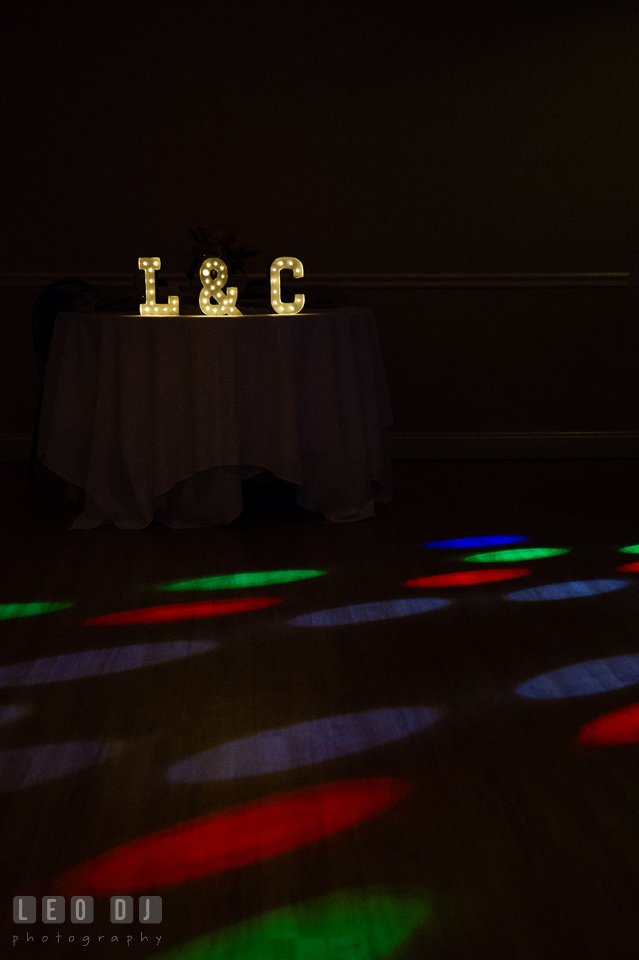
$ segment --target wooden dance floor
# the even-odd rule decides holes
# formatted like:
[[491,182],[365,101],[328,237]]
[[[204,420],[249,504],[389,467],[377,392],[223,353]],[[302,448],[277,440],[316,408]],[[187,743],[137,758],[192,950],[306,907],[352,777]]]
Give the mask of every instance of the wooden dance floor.
[[[0,527],[3,541],[0,604],[0,767],[2,915],[0,955],[15,958],[74,957],[207,960],[635,960],[639,955],[639,705],[639,609],[639,553],[621,549],[639,544],[639,460],[394,462],[394,501],[377,509],[377,519],[335,526],[295,505],[292,487],[248,483],[243,514],[228,527],[69,530],[81,507],[67,500],[65,484],[41,468],[30,486],[25,464],[0,464]],[[41,898],[55,898],[52,917],[63,901],[65,922],[44,923]],[[93,905],[93,922],[73,923],[74,896]],[[13,922],[13,898],[27,911],[35,897],[35,922]],[[139,910],[158,904],[161,897],[162,922],[144,922]],[[127,922],[111,922],[115,905]]]

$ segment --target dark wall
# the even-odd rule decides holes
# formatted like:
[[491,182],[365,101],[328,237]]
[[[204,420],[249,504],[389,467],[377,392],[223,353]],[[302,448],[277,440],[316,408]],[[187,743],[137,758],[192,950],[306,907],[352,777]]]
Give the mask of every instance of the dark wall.
[[29,3],[6,0],[2,16],[0,70],[8,96],[2,124],[4,192],[1,271],[133,271],[141,254],[161,255],[165,270],[180,271],[186,265],[187,225],[227,223],[254,237],[264,252],[256,267],[285,252],[300,256],[308,272],[422,272],[625,270],[639,232],[639,10],[636,3],[428,0],[390,4],[307,0],[224,4],[208,0],[144,3]]
[[[188,266],[189,225],[231,226],[263,249],[246,269],[261,272],[275,256],[296,255],[308,274],[394,274],[627,271],[639,238],[639,6],[634,2],[581,0],[397,0],[393,3],[317,0],[228,3],[199,0],[93,3],[4,1],[0,15],[0,81],[6,94],[0,127],[4,173],[0,265],[0,440],[22,450],[34,412],[38,387],[28,325],[30,307],[43,274],[136,273],[139,255],[161,256],[164,271],[178,274]],[[623,289],[405,290],[396,276],[393,289],[351,286],[350,297],[376,311],[399,433],[639,431],[639,400],[635,383],[639,305]],[[18,290],[16,274],[31,274]]]

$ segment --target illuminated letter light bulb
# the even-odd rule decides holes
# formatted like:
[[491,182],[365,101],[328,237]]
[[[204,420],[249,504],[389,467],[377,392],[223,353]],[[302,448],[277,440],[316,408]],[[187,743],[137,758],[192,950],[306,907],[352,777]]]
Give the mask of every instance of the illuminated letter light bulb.
[[[200,269],[200,278],[203,285],[199,297],[199,304],[203,313],[210,316],[220,316],[224,315],[241,316],[241,311],[236,307],[237,287],[227,287],[226,293],[222,290],[228,280],[228,272],[226,264],[217,258],[212,258],[204,261]],[[212,297],[217,301],[217,306],[210,302]]]
[[305,301],[305,295],[296,295],[293,303],[283,303],[281,299],[281,293],[280,274],[282,269],[291,269],[295,278],[300,278],[304,276],[304,269],[300,260],[294,257],[282,257],[273,261],[270,270],[271,305],[278,314],[293,315],[299,313],[303,308]]
[[145,285],[146,299],[144,303],[140,305],[140,314],[144,316],[153,315],[175,315],[179,314],[179,296],[168,296],[168,304],[157,304],[155,297],[155,271],[161,268],[161,262],[159,257],[140,257],[138,260],[139,269],[145,270]]

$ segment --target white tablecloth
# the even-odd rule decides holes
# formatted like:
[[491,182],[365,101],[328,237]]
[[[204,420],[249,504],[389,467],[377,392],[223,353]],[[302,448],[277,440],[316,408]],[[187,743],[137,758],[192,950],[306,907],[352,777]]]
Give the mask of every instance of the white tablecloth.
[[155,518],[173,527],[196,527],[231,522],[242,510],[241,480],[265,470],[298,486],[297,504],[339,523],[374,517],[374,502],[391,500],[390,463],[384,439],[392,418],[374,318],[368,309],[344,309],[303,312],[295,316],[255,315],[235,319],[198,316],[146,317],[108,313],[58,313],[47,369],[41,420],[40,459],[53,471],[85,491],[84,510],[72,527],[85,530],[109,521],[124,529],[144,528]]

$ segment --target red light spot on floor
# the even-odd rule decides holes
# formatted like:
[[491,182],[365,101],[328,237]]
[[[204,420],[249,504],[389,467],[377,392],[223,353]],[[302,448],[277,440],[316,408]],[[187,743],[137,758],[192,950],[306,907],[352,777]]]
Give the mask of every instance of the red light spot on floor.
[[579,742],[590,744],[618,744],[639,742],[639,703],[624,707],[602,716],[589,723],[582,728],[578,737]]
[[192,820],[160,831],[109,851],[70,870],[58,878],[54,885],[58,893],[71,896],[81,890],[84,894],[97,896],[164,886],[210,875],[263,860],[313,842],[358,824],[361,820],[381,812],[405,797],[410,792],[411,784],[402,778],[368,778],[335,782],[277,795]]
[[507,580],[529,575],[531,570],[523,568],[495,568],[436,575],[413,579],[405,582],[405,586],[420,588],[431,587],[460,586]]
[[635,572],[639,573],[639,561],[633,562],[626,564],[617,567],[617,571],[622,572]]
[[122,625],[164,622],[218,616],[261,609],[283,602],[284,598],[274,597],[250,597],[252,598],[225,599],[172,604],[112,613],[91,618],[84,621],[85,625]]

